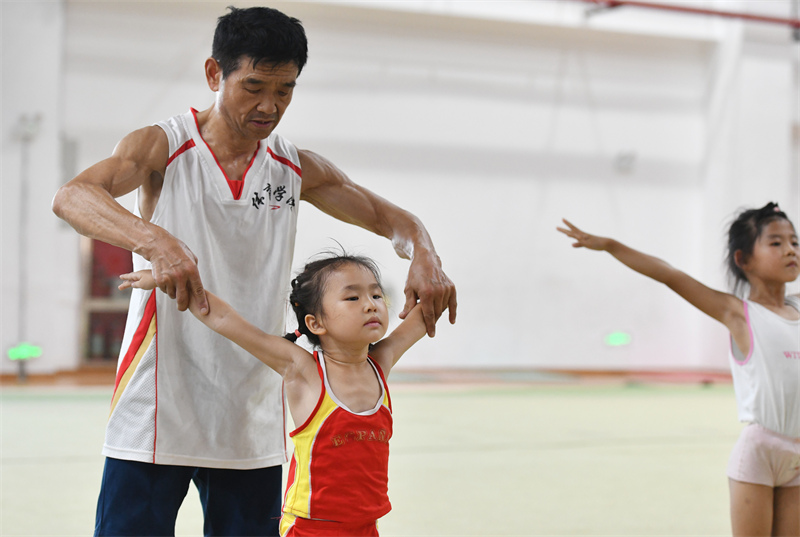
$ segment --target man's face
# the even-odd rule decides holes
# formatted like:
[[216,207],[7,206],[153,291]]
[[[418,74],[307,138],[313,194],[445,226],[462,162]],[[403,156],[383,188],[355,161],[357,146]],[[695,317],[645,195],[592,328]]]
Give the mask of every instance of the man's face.
[[249,57],[242,57],[238,68],[223,79],[220,69],[209,80],[210,88],[216,92],[216,106],[230,128],[244,138],[250,140],[261,140],[270,135],[278,124],[291,101],[298,74],[298,69],[295,63],[273,64],[262,62],[255,67]]

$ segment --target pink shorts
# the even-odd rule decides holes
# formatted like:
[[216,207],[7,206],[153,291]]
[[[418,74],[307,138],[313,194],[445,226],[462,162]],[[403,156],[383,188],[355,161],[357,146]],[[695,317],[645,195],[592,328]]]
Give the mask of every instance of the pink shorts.
[[737,481],[774,487],[787,487],[800,486],[800,438],[794,438],[781,435],[752,422],[744,428],[734,447],[729,461],[727,473],[728,477]]

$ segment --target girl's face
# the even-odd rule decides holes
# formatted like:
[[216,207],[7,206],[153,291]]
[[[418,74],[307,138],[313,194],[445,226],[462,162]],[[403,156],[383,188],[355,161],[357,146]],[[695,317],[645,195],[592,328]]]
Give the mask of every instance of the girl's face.
[[365,345],[378,341],[386,334],[388,327],[388,310],[381,288],[372,272],[366,268],[356,264],[348,263],[337,270],[328,277],[322,301],[322,313],[314,318],[324,332],[320,335],[324,334],[340,343],[348,344]]
[[765,226],[755,243],[752,254],[741,266],[748,277],[755,276],[765,280],[785,283],[792,282],[800,276],[800,246],[798,246],[798,237],[791,223],[784,219],[778,219]]

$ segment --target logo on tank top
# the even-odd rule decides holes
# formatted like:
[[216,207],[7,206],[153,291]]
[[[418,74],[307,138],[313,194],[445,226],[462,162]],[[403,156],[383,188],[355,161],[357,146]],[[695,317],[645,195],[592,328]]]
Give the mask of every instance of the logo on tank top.
[[280,185],[273,189],[272,184],[268,182],[267,186],[262,189],[263,195],[258,192],[254,192],[252,200],[252,204],[255,209],[260,209],[262,205],[267,206],[267,200],[269,200],[269,210],[277,210],[287,206],[294,210],[295,204],[295,197],[289,196],[285,185]]
[[340,435],[333,435],[331,438],[334,447],[339,447],[352,442],[372,441],[373,442],[388,443],[389,440],[388,433],[384,428],[379,430],[360,430],[348,432]]
[[784,356],[789,359],[800,359],[800,351],[784,351]]

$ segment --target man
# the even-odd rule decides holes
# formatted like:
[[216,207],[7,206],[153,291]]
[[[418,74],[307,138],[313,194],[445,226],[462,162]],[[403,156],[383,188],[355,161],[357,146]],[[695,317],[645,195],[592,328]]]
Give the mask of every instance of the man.
[[[211,56],[205,63],[206,82],[216,94],[214,105],[130,133],[119,143],[111,157],[90,167],[60,189],[53,202],[53,211],[81,233],[134,252],[134,270],[151,266],[160,291],[177,300],[177,308],[160,293],[135,291],[132,297],[103,452],[107,456],[97,512],[96,535],[172,535],[178,510],[192,480],[198,487],[205,515],[205,535],[276,535],[280,510],[281,464],[287,460],[281,378],[243,351],[204,327],[189,315],[182,315],[192,297],[207,311],[204,285],[223,297],[251,321],[273,334],[282,334],[296,228],[297,200],[303,199],[332,216],[389,238],[400,256],[411,259],[403,317],[419,299],[430,337],[434,335],[436,319],[448,308],[451,324],[456,317],[456,291],[443,270],[428,233],[416,217],[355,184],[324,157],[297,148],[273,132],[291,101],[293,90],[308,55],[305,34],[299,21],[270,8],[233,9],[218,21]],[[135,215],[122,208],[114,199],[137,189]]]

